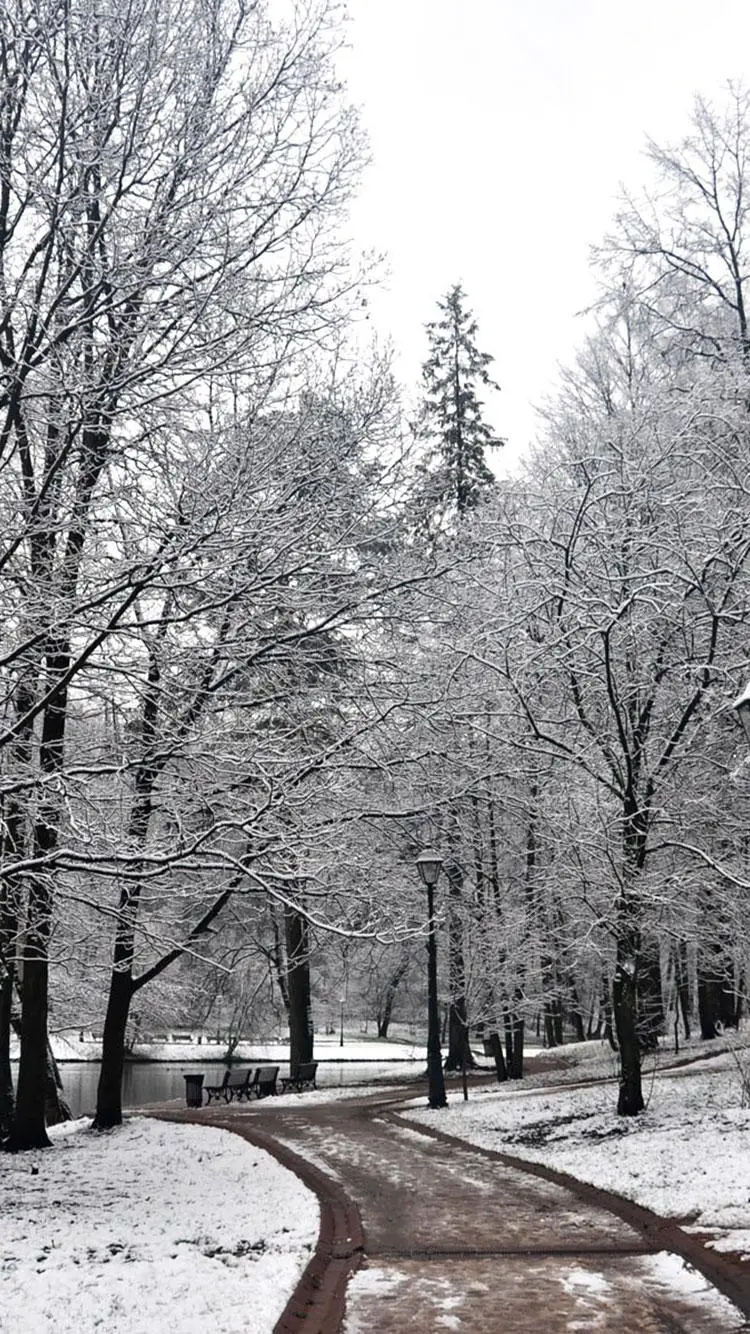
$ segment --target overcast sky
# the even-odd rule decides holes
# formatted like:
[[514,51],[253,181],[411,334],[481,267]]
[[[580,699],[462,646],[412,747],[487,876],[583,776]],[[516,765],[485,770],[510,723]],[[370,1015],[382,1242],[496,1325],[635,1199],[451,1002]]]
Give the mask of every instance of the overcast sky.
[[593,294],[587,254],[609,226],[622,182],[633,190],[648,179],[643,150],[646,134],[663,144],[684,135],[696,92],[721,102],[728,79],[742,79],[750,61],[750,0],[442,0],[349,0],[351,44],[346,71],[353,100],[360,105],[374,156],[352,219],[359,243],[387,252],[390,270],[387,287],[373,302],[372,319],[380,333],[391,336],[399,355],[397,370],[405,384],[417,385],[426,349],[424,322],[434,317],[436,299],[461,280],[480,326],[480,346],[495,357],[494,373],[503,391],[487,413],[495,430],[509,438],[508,461],[522,452],[535,429],[533,408],[553,386],[557,363],[569,361],[583,333],[580,313]]

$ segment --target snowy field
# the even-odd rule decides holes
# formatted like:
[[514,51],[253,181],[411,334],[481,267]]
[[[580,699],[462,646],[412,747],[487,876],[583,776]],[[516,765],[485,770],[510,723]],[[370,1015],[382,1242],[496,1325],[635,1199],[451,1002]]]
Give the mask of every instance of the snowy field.
[[[686,1230],[710,1234],[709,1245],[750,1259],[750,1108],[744,1105],[742,1076],[747,1077],[748,1052],[740,1050],[702,1059],[678,1072],[646,1071],[643,1082],[647,1109],[637,1118],[620,1118],[615,1113],[617,1090],[614,1082],[582,1087],[575,1081],[613,1075],[612,1057],[606,1049],[587,1044],[588,1049],[567,1048],[563,1070],[534,1077],[531,1063],[529,1080],[472,1094],[468,1103],[449,1085],[449,1109],[440,1112],[412,1110],[409,1117],[481,1146],[536,1161],[633,1200],[663,1216],[676,1218]],[[711,1044],[700,1044],[685,1054],[703,1054]],[[552,1087],[563,1078],[571,1087]],[[672,1059],[666,1051],[660,1061]]]
[[0,1331],[4,1334],[90,1334],[94,1333],[205,1334],[206,1330],[221,1329],[222,1334],[268,1334],[283,1309],[318,1239],[319,1213],[316,1197],[273,1158],[226,1131],[136,1119],[105,1135],[89,1131],[85,1120],[52,1129],[53,1149],[5,1156],[0,1174]]

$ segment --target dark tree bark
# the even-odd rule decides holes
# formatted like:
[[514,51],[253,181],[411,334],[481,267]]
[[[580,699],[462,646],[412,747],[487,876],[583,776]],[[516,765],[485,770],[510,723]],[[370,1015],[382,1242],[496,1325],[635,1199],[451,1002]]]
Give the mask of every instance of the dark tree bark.
[[613,1006],[620,1061],[620,1081],[617,1110],[620,1115],[637,1115],[644,1107],[642,1092],[640,1052],[637,1028],[637,996],[634,958],[627,950],[625,942],[618,941],[618,954],[613,985]]
[[[16,959],[19,952],[21,913],[21,893],[15,877],[9,875],[0,882],[0,1142],[9,1135],[15,1108],[15,1102],[10,1058],[14,994],[16,982]],[[25,844],[25,811],[21,802],[12,795],[5,804],[3,828],[0,840],[0,860],[5,866],[23,858]],[[12,762],[23,771],[30,771],[32,724],[28,722],[10,749]],[[21,717],[27,716],[33,701],[33,694],[23,679],[16,695],[15,707]]]
[[690,992],[688,962],[687,941],[681,940],[676,943],[674,950],[674,962],[676,991],[678,1004],[681,1015],[686,1041],[691,1037],[691,1025],[692,1005]]
[[612,993],[615,1030],[620,1060],[620,1079],[617,1110],[620,1115],[637,1115],[644,1107],[641,1072],[641,1044],[639,1028],[639,971],[642,955],[641,913],[635,889],[645,864],[651,789],[649,783],[642,798],[637,791],[635,774],[631,774],[631,779],[624,798],[623,821],[623,842],[624,864],[623,880],[615,910],[616,957]]
[[94,1129],[104,1130],[122,1124],[122,1085],[125,1056],[125,1038],[130,1007],[134,991],[132,972],[125,966],[122,971],[112,971],[102,1042],[102,1054],[97,1095],[97,1107],[93,1124]]
[[13,982],[11,971],[0,963],[0,1144],[9,1135],[14,1111],[14,1091],[10,1055],[10,1012]]
[[64,1088],[57,1063],[48,1037],[47,1042],[47,1060],[45,1106],[46,1123],[49,1127],[72,1119],[72,1111],[64,1095]]
[[463,871],[455,860],[449,858],[444,865],[448,884],[448,943],[450,999],[448,1017],[448,1046],[443,1069],[450,1071],[473,1068],[476,1064],[470,1047],[466,995],[466,974],[463,944],[462,895]]
[[702,1040],[707,1040],[716,1037],[725,1027],[736,1028],[739,1021],[738,989],[735,983],[733,951],[725,926],[717,918],[711,894],[705,892],[703,898],[705,931],[698,945],[696,961],[698,989],[698,1014]]
[[294,1078],[301,1063],[311,1061],[313,1057],[314,1036],[312,1023],[308,925],[305,916],[292,906],[287,905],[284,911],[285,937],[288,966],[287,983],[289,1002],[290,1076]]
[[15,953],[17,948],[18,926],[18,916],[0,905],[0,1143],[10,1134],[15,1104],[12,1073],[10,1059],[15,970]]
[[550,955],[544,954],[540,963],[544,999],[543,1008],[545,1046],[551,1048],[561,1045],[563,1041],[563,1024],[562,1003],[558,973],[555,961]]
[[[47,875],[37,874],[30,880],[22,957],[22,993],[20,1058],[15,1108],[7,1147],[16,1150],[50,1147],[50,1141],[46,1132],[46,1104],[48,1096],[48,1014],[49,946],[53,897],[51,882]],[[64,702],[57,718],[55,709],[50,709],[45,717],[40,753],[43,759],[43,770],[52,775],[58,772],[61,759],[57,752],[62,740],[62,729],[65,711]],[[35,853],[41,858],[52,856],[57,846],[59,813],[53,800],[42,804],[36,824],[34,840]]]
[[655,1051],[658,1047],[658,1037],[663,1035],[665,1019],[663,1001],[659,941],[653,938],[642,939],[638,967],[638,1022],[639,1040],[642,1052]]
[[585,1037],[584,1020],[578,991],[574,981],[571,978],[570,985],[570,1008],[568,1012],[569,1018],[575,1034],[575,1041],[583,1041]]
[[515,1009],[505,1011],[504,1019],[507,1073],[509,1079],[521,1079],[523,1075],[524,1033],[525,1026],[524,1021]]
[[508,1079],[508,1073],[503,1051],[501,1039],[497,1031],[493,1031],[490,1035],[488,1041],[491,1054],[494,1060],[498,1082],[506,1082]]
[[612,989],[614,1024],[620,1063],[620,1078],[617,1110],[620,1115],[637,1115],[644,1107],[641,1078],[641,1052],[638,1031],[637,972],[640,944],[640,934],[636,921],[636,912],[624,889],[617,904],[617,929],[615,970]]
[[378,1037],[383,1040],[387,1038],[389,1026],[391,1021],[394,1003],[400,985],[408,970],[409,964],[409,956],[404,956],[399,962],[387,978],[381,997],[376,1018]]

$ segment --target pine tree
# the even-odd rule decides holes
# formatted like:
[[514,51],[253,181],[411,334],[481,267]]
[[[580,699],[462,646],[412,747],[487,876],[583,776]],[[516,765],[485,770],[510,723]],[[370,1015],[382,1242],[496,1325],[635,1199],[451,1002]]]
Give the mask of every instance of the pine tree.
[[420,469],[418,508],[421,526],[432,532],[450,527],[478,504],[481,498],[494,484],[494,477],[485,459],[486,449],[500,446],[503,442],[483,419],[482,404],[477,392],[479,386],[500,389],[487,370],[494,358],[478,349],[476,342],[477,324],[466,304],[466,297],[460,284],[455,284],[438,304],[440,318],[426,325],[431,350],[422,370],[425,391],[419,424],[419,433],[430,442],[431,447]]

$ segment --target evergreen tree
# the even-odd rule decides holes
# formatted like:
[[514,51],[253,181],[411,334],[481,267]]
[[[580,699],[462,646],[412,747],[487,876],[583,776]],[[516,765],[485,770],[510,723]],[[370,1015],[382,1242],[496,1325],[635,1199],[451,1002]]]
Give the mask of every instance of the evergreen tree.
[[430,442],[431,447],[420,468],[418,508],[421,526],[433,532],[462,518],[494,484],[494,478],[485,458],[486,449],[500,446],[503,442],[482,418],[482,403],[477,392],[479,386],[500,389],[487,370],[494,358],[478,349],[476,342],[477,324],[466,304],[466,297],[460,284],[455,284],[438,304],[440,318],[426,325],[431,350],[422,370],[425,391],[419,425],[420,434]]
[[[479,386],[500,389],[488,372],[493,358],[476,347],[477,326],[460,285],[456,283],[438,304],[440,318],[426,325],[431,352],[423,366],[424,397],[419,432],[431,445],[418,472],[414,509],[419,529],[433,539],[440,533],[455,531],[468,513],[494,485],[494,477],[485,459],[485,450],[503,444],[482,417],[482,404],[477,392]],[[464,871],[452,855],[448,875],[449,992],[450,996],[446,1069],[455,1070],[475,1065],[469,1042],[466,973],[461,905]]]

